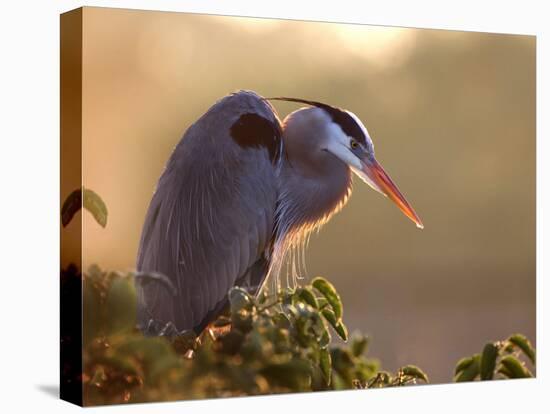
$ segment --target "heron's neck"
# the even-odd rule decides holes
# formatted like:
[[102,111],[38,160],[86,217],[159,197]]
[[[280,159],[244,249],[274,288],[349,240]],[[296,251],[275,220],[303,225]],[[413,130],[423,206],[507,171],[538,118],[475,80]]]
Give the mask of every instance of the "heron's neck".
[[291,280],[295,286],[298,275],[304,277],[306,272],[304,257],[305,246],[312,231],[318,229],[345,205],[351,193],[352,182],[350,168],[331,154],[325,153],[317,154],[319,158],[292,157],[292,152],[282,156],[277,175],[278,183],[278,195],[276,213],[276,222],[273,247],[268,278],[271,282],[271,287],[277,289],[281,287],[283,264],[287,262],[287,283]]
[[283,160],[279,174],[279,193],[277,217],[278,223],[278,238],[285,238],[289,237],[304,238],[312,231],[323,225],[344,206],[351,194],[352,187],[351,172],[348,166],[329,153],[322,153],[318,165],[313,170],[311,167],[289,157]]

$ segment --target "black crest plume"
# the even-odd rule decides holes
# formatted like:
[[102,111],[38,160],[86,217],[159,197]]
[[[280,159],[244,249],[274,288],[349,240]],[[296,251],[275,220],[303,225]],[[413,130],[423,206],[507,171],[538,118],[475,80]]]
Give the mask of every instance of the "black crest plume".
[[298,98],[284,97],[272,97],[264,99],[269,100],[274,100],[292,102],[301,103],[323,109],[331,118],[334,123],[338,124],[345,133],[359,142],[366,145],[366,138],[363,130],[348,112],[342,109],[320,102]]

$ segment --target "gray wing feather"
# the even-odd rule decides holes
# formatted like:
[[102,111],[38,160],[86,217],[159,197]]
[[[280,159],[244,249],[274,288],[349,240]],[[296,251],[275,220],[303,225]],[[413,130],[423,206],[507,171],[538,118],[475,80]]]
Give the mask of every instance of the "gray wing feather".
[[[156,271],[167,275],[177,289],[176,297],[159,283],[138,283],[138,317],[143,327],[151,319],[162,324],[173,322],[179,330],[202,328],[226,300],[227,291],[239,280],[243,279],[256,262],[265,259],[263,255],[272,239],[277,191],[275,168],[273,155],[266,146],[252,144],[257,141],[237,142],[231,133],[231,127],[245,114],[255,114],[275,125],[274,134],[279,136],[261,138],[280,139],[280,124],[272,107],[253,92],[242,91],[223,98],[189,128],[174,150],[159,180],[145,219],[137,260],[138,271]],[[260,129],[258,133],[267,133]]]

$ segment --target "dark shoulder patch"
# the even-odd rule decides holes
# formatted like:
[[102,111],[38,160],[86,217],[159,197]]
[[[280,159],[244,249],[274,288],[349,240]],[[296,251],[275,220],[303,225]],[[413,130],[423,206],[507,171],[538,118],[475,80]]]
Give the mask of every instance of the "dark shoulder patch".
[[276,123],[272,122],[261,116],[255,113],[247,113],[240,116],[238,120],[231,126],[230,132],[232,137],[237,144],[243,148],[251,147],[256,148],[264,147],[268,149],[270,159],[273,163],[280,157],[281,137],[281,127]]

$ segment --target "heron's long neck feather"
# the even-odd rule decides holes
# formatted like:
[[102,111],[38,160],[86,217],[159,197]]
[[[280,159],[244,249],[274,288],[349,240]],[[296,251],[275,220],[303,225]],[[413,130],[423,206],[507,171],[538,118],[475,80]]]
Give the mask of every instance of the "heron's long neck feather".
[[351,174],[348,167],[338,160],[329,161],[328,170],[325,176],[313,178],[301,175],[298,169],[287,160],[281,164],[279,175],[279,194],[276,215],[275,244],[272,256],[270,273],[269,277],[273,287],[279,288],[285,284],[292,287],[296,285],[296,279],[303,277],[305,272],[305,248],[313,231],[318,231],[336,213],[344,206],[351,194],[352,188]]

